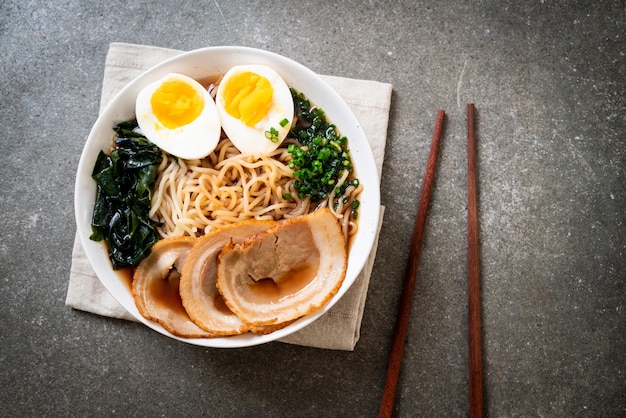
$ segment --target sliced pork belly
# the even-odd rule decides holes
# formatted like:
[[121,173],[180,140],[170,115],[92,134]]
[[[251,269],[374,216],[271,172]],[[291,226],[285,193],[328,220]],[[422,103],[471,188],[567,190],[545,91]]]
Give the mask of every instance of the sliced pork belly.
[[227,305],[246,325],[265,326],[292,321],[302,316],[319,310],[336,294],[344,280],[347,266],[347,256],[344,236],[336,218],[326,207],[312,213],[279,222],[275,226],[248,239],[242,244],[232,241],[225,245],[218,258],[217,269],[217,286]]
[[162,325],[164,329],[175,335],[182,337],[211,337],[212,335],[194,324],[183,307],[179,293],[179,285],[180,273],[185,263],[188,252],[195,243],[196,238],[188,237],[165,238],[157,242],[152,248],[151,254],[140,262],[135,271],[132,284],[132,292],[135,303],[141,315],[149,320],[157,322]]
[[[247,239],[274,226],[277,222],[271,221],[245,221],[226,226],[211,232],[198,240],[189,253],[183,269],[180,284],[180,294],[183,305],[193,322],[204,330],[216,335],[234,335],[247,332],[251,329],[246,325],[227,307],[217,289],[216,284],[216,272],[217,258],[222,249],[227,242],[242,243]],[[271,330],[258,329],[259,333],[271,332]]]

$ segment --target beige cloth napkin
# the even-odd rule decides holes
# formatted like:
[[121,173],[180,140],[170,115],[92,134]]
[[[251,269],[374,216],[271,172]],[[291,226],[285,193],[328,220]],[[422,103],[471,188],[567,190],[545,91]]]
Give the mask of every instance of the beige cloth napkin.
[[[375,245],[363,270],[346,294],[324,315],[307,327],[281,339],[282,342],[328,349],[353,350],[360,335],[360,327],[376,250]],[[390,84],[373,81],[342,78],[330,76],[322,76],[344,99],[352,110],[363,127],[375,155],[379,178],[382,170],[392,89]],[[136,320],[106,290],[93,271],[87,259],[79,239],[75,236],[66,305],[81,310],[105,316],[131,320]],[[100,106],[101,111],[118,91],[144,71],[164,60],[183,52],[181,51],[150,46],[120,43],[111,43],[106,59]],[[381,206],[381,223],[384,210]]]

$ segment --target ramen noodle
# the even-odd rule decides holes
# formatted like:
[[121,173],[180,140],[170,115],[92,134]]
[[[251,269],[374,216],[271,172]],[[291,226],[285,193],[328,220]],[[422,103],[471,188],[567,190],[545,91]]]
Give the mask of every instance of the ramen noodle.
[[[308,213],[318,208],[328,207],[338,219],[346,239],[357,232],[357,222],[352,216],[352,204],[363,187],[350,184],[340,196],[330,193],[327,199],[312,203],[309,198],[300,199],[294,185],[293,171],[288,165],[292,158],[285,147],[280,147],[268,155],[257,157],[240,153],[228,138],[223,137],[214,152],[204,159],[194,160],[183,160],[164,153],[159,169],[149,217],[163,223],[157,230],[162,237],[187,236],[199,237],[218,227],[249,219],[266,220],[281,220]],[[346,169],[336,186],[340,187],[349,180],[349,173]]]

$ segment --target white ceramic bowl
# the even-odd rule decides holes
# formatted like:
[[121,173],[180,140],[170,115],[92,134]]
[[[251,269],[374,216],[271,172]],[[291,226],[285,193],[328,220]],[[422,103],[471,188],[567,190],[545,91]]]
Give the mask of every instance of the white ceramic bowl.
[[[251,346],[273,341],[306,327],[330,309],[346,292],[354,282],[367,260],[375,239],[379,218],[380,197],[378,176],[372,151],[359,122],[342,98],[316,74],[304,66],[280,55],[261,50],[243,47],[209,47],[188,52],[165,61],[140,75],[116,95],[98,118],[91,131],[83,150],[79,163],[75,187],[75,213],[78,233],[90,263],[102,283],[118,302],[137,319],[149,327],[167,336],[193,344],[210,347],[229,348]],[[180,338],[169,333],[158,324],[147,320],[138,312],[128,287],[120,276],[113,270],[103,243],[90,241],[91,228],[90,224],[97,186],[91,176],[98,152],[109,149],[112,142],[114,124],[134,118],[135,97],[143,87],[171,72],[181,73],[194,78],[203,78],[210,75],[225,73],[230,67],[240,64],[264,64],[273,68],[284,78],[288,85],[305,94],[311,102],[324,110],[329,121],[335,124],[342,135],[347,136],[356,173],[364,187],[360,197],[361,203],[359,210],[359,229],[350,250],[346,277],[340,290],[322,310],[304,317],[282,329],[267,335],[246,334],[237,336],[206,339],[196,338]]]

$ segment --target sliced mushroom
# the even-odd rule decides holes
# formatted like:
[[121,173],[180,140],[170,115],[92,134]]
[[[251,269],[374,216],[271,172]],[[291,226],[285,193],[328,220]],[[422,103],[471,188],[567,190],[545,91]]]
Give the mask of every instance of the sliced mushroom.
[[327,207],[312,213],[280,222],[275,226],[248,239],[241,245],[234,242],[227,243],[218,257],[217,272],[217,286],[227,305],[247,325],[264,326],[291,321],[320,309],[336,294],[344,280],[347,266],[347,255],[344,237],[337,220]]
[[[257,221],[251,220],[229,225],[211,232],[199,239],[190,251],[184,266],[180,282],[180,295],[186,311],[194,323],[206,331],[216,335],[234,335],[251,331],[250,327],[246,325],[227,307],[217,289],[216,284],[216,271],[217,257],[226,243],[230,241],[239,243],[275,225],[275,221]],[[270,330],[258,329],[251,329],[255,332],[260,333],[272,332]]]
[[179,293],[179,284],[180,272],[183,268],[188,253],[197,239],[190,237],[177,237],[159,240],[152,248],[151,254],[141,262],[136,268],[132,284],[132,291],[135,303],[142,316],[149,320],[157,322],[162,325],[164,329],[177,336],[190,338],[209,337],[215,336],[193,324],[183,306]]

